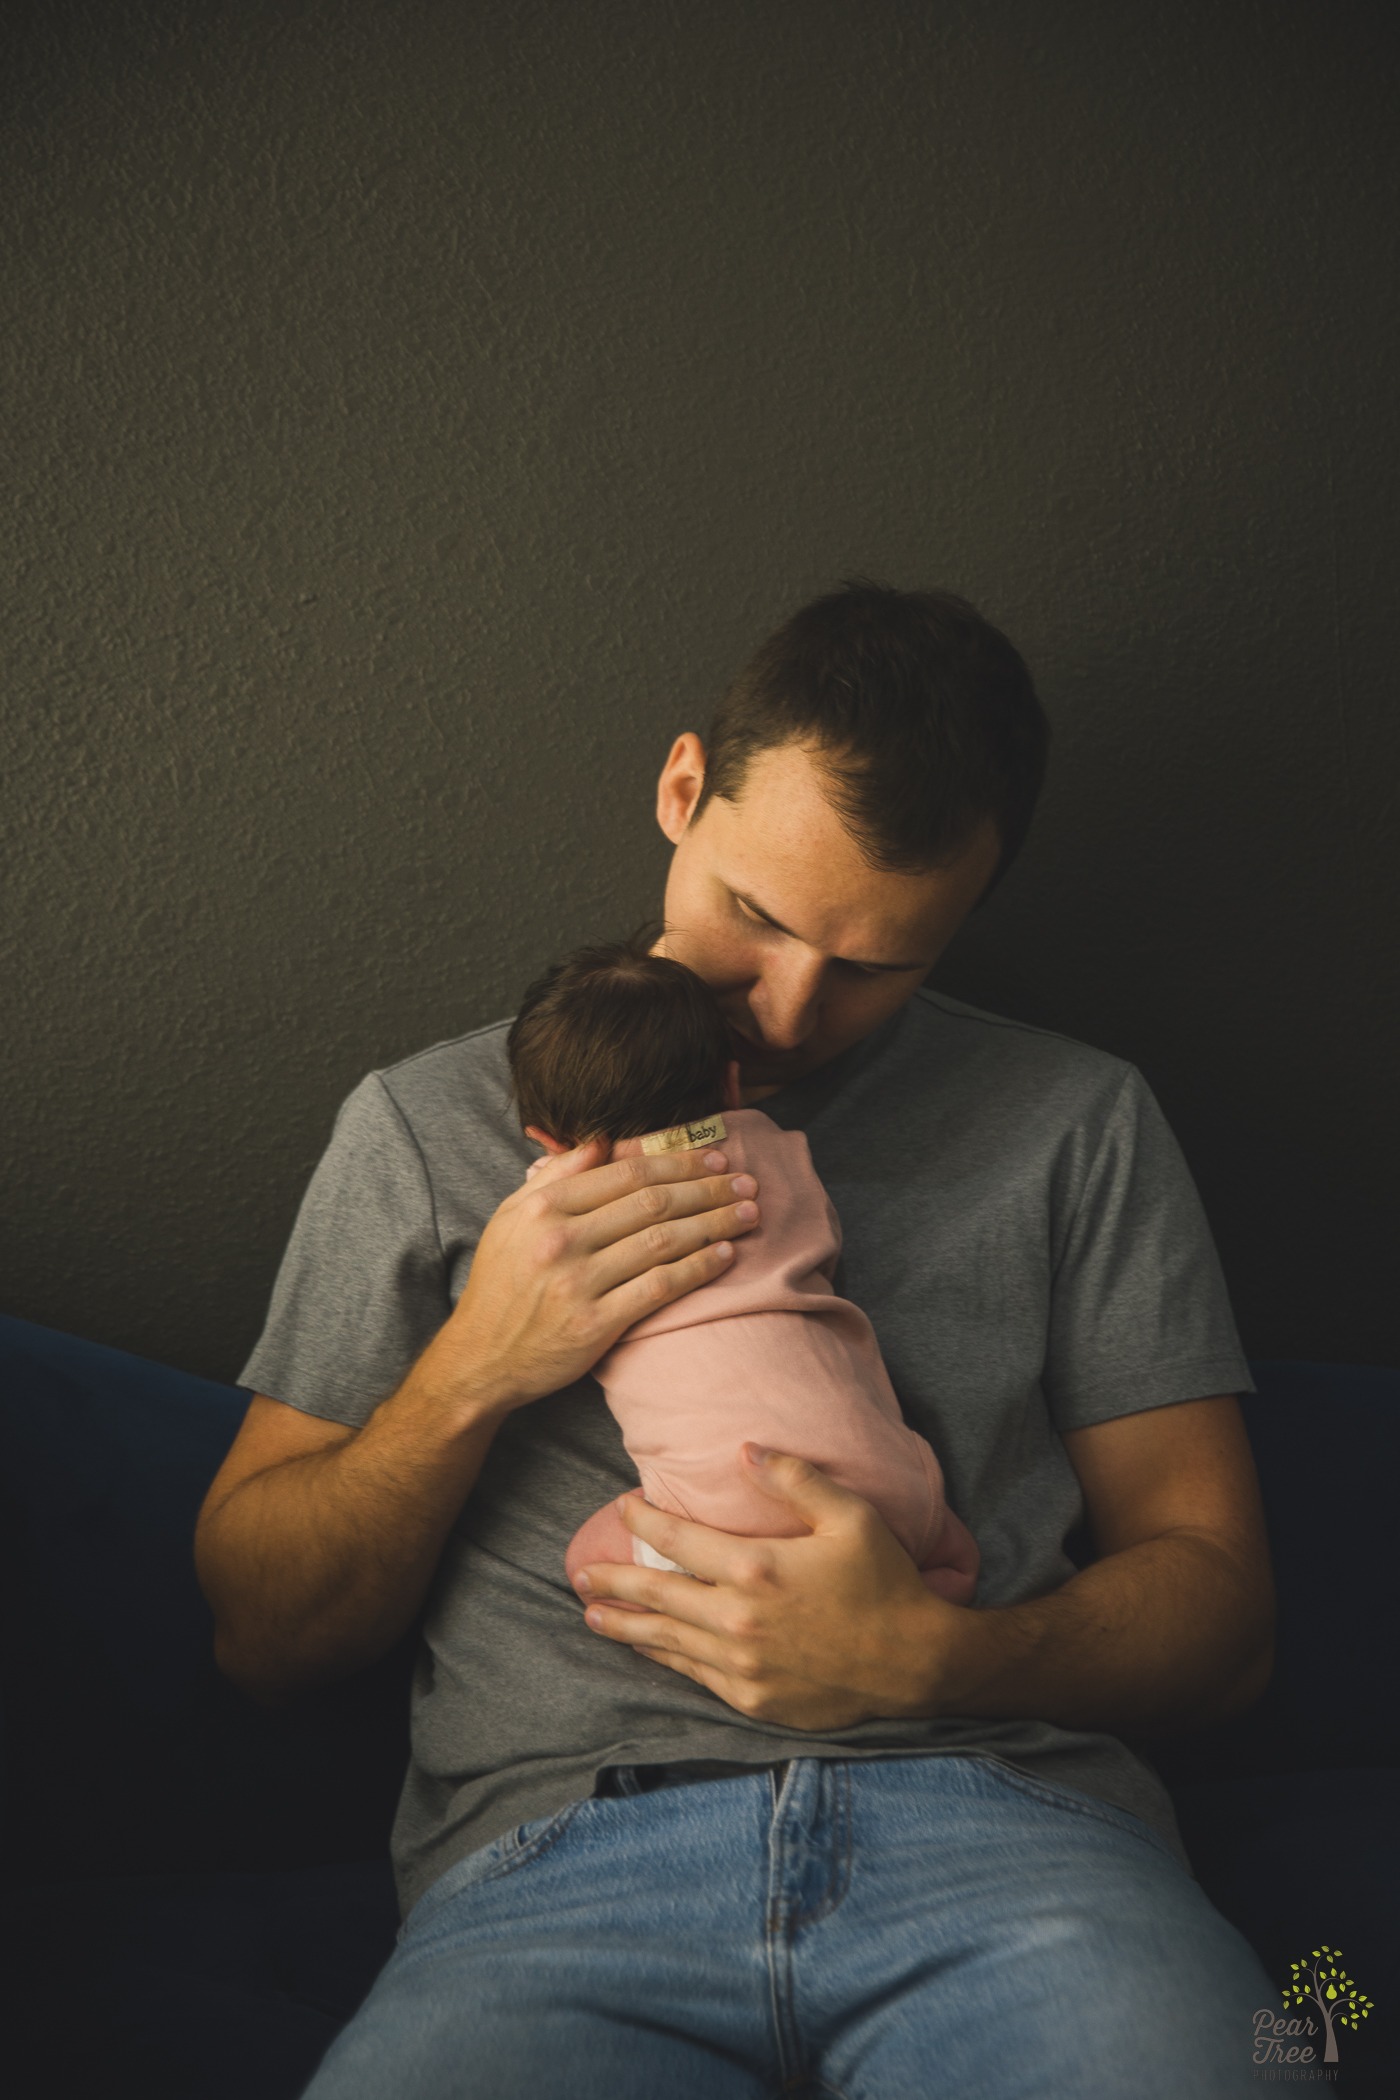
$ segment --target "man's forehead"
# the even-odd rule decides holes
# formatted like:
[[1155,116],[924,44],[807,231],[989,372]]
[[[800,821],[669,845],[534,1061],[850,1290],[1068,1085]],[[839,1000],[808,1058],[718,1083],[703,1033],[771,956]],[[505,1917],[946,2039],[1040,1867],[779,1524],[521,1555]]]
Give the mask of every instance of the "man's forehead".
[[718,819],[709,831],[713,873],[747,905],[797,939],[847,958],[916,968],[944,935],[950,920],[966,913],[991,875],[998,852],[994,826],[952,869],[925,869],[914,875],[870,866],[824,797],[822,825],[804,825],[800,806],[745,796],[736,802],[706,804]]

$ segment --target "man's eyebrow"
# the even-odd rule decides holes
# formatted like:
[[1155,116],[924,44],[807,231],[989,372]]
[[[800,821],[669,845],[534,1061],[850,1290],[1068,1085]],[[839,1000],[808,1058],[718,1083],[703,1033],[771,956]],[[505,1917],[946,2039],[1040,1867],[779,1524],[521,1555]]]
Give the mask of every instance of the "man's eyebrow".
[[[930,966],[924,961],[906,963],[861,961],[857,958],[832,958],[866,970],[895,973],[926,969]],[[766,922],[790,938],[800,938],[747,894],[731,888],[731,895]]]

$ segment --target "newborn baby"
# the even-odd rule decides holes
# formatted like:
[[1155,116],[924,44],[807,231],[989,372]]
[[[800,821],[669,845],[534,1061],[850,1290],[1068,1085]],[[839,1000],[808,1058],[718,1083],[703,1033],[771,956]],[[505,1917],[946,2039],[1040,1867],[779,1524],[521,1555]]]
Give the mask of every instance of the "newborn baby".
[[[803,1457],[872,1504],[915,1561],[928,1588],[961,1605],[972,1601],[979,1548],[945,1500],[941,1470],[928,1442],[905,1425],[869,1319],[832,1287],[842,1231],[801,1132],[785,1130],[758,1109],[742,1109],[725,1021],[705,982],[685,967],[630,942],[578,949],[529,988],[507,1038],[513,1094],[524,1132],[553,1155],[602,1134],[614,1141],[611,1155],[723,1145],[731,1173],[750,1172],[758,1182],[759,1224],[736,1240],[725,1272],[635,1323],[593,1368],[650,1503],[661,1509],[734,1534],[799,1536],[805,1527],[746,1477],[739,1447],[745,1441]],[[579,1528],[566,1550],[566,1573],[594,1562],[631,1561],[672,1570],[676,1565],[630,1533],[611,1502]]]

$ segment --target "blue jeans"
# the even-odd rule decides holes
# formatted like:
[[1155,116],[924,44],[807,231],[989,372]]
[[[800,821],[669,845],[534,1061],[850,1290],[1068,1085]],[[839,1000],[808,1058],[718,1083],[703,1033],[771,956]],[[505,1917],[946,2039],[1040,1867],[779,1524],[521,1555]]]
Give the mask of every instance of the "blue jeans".
[[455,1863],[417,1901],[365,2002],[328,2051],[302,2100],[772,2100],[801,2094],[843,2100],[1218,2100],[1252,2093],[1253,2012],[1281,2001],[1253,1951],[1142,1820],[1078,1792],[1048,1786],[980,1756],[941,1755],[857,1761],[804,1759],[749,1775],[678,1784],[666,1767],[615,1767],[615,1796],[590,1798],[513,1831]]

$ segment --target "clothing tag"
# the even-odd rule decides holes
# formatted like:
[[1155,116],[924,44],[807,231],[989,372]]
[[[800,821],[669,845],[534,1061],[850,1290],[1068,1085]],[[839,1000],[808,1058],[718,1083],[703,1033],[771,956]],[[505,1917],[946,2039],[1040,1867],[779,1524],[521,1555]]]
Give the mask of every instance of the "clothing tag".
[[657,1154],[689,1149],[699,1149],[725,1137],[726,1126],[722,1115],[718,1114],[703,1120],[672,1127],[644,1135],[641,1139],[641,1151],[645,1154]]

